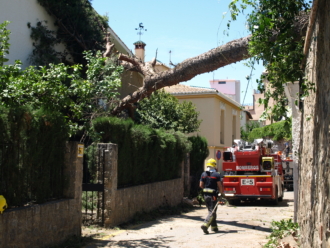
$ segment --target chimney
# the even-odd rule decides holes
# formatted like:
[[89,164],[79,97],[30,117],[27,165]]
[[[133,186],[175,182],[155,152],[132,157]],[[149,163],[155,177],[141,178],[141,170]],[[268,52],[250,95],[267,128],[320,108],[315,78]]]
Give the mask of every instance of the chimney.
[[144,62],[145,54],[145,48],[146,44],[142,41],[138,41],[134,43],[135,47],[135,56],[138,58],[143,62]]

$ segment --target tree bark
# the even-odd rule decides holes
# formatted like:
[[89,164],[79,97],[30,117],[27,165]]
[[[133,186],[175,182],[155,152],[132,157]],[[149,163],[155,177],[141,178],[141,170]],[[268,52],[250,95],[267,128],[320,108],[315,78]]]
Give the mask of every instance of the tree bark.
[[[178,84],[178,83],[187,81],[200,74],[213,71],[217,69],[233,63],[235,63],[248,58],[252,56],[248,52],[248,44],[251,36],[246,37],[234,40],[200,55],[183,61],[175,67],[168,71],[157,73],[151,72],[147,74],[145,70],[147,63],[141,63],[134,59],[134,66],[140,68],[138,69],[145,77],[143,86],[131,94],[122,99],[117,107],[113,110],[112,114],[115,115],[119,113],[130,105],[148,96],[153,92],[164,87]],[[294,29],[297,39],[301,39],[306,33],[308,22],[308,14],[303,14],[297,18]],[[276,39],[277,35],[275,31],[272,39]],[[130,62],[126,57],[125,61]],[[135,64],[140,63],[140,65]]]

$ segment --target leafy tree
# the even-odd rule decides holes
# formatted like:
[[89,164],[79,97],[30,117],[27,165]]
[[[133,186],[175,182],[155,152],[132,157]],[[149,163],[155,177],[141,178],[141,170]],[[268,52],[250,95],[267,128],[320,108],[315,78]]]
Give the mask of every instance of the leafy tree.
[[197,131],[201,122],[202,121],[197,119],[199,114],[196,110],[195,106],[190,102],[185,101],[181,103],[173,96],[167,93],[162,90],[154,92],[149,98],[146,98],[139,102],[138,107],[136,111],[136,122],[141,124],[148,125],[154,128],[163,128],[167,130],[172,129],[176,131],[180,131],[184,133],[189,133]]
[[241,127],[241,139],[245,140],[246,142],[248,139],[249,134],[253,129],[257,128],[260,128],[260,123],[256,121],[250,121],[245,124],[245,127]]
[[[261,92],[265,92],[265,99],[259,99],[259,103],[264,104],[266,111],[265,116],[267,116],[267,111],[271,113],[271,118],[278,119],[281,117],[287,117],[286,110],[287,101],[284,90],[285,84],[299,81],[301,90],[301,97],[308,94],[309,91],[314,89],[314,85],[308,82],[304,81],[303,52],[304,40],[297,32],[295,24],[301,21],[298,17],[309,11],[310,6],[309,1],[303,0],[279,0],[275,1],[263,0],[233,0],[230,4],[232,19],[235,20],[238,14],[243,12],[248,6],[252,6],[252,11],[247,20],[249,29],[252,34],[249,43],[249,54],[266,67],[267,73],[262,75],[258,83],[258,88]],[[274,99],[276,103],[272,107],[268,105],[270,98]],[[264,80],[269,81],[269,87],[265,89]]]
[[121,84],[120,78],[123,68],[115,64],[111,59],[102,57],[99,51],[93,56],[91,52],[84,53],[87,64],[84,70],[82,65],[78,64],[68,66],[62,63],[45,65],[38,68],[30,66],[23,70],[20,69],[21,62],[17,60],[13,65],[3,65],[8,60],[4,57],[8,52],[9,47],[8,36],[10,32],[6,28],[7,22],[0,24],[0,78],[1,82],[0,89],[0,104],[6,107],[25,106],[30,106],[34,109],[42,108],[50,111],[61,112],[66,120],[72,134],[78,126],[78,124],[83,125],[87,123],[89,119],[105,112],[110,112],[104,107],[110,105],[107,101],[112,99],[118,94],[116,90]]

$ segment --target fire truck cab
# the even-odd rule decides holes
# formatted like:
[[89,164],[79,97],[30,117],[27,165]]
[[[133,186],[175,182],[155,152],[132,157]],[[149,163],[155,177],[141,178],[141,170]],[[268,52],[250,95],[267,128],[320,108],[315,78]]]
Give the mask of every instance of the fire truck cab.
[[223,182],[223,188],[225,196],[229,203],[233,205],[237,204],[242,200],[270,200],[276,205],[283,200],[284,191],[282,159],[280,155],[272,152],[271,148],[273,143],[272,141],[263,141],[263,139],[259,139],[251,143],[240,140],[234,140],[235,145],[229,150],[224,152],[223,173],[224,173]]

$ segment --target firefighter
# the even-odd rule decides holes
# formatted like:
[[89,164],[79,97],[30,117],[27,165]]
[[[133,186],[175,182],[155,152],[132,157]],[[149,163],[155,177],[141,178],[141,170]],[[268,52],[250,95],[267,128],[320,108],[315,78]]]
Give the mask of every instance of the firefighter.
[[217,232],[218,230],[216,219],[216,210],[217,198],[218,192],[222,193],[222,186],[220,181],[220,175],[216,169],[216,160],[212,158],[207,161],[206,167],[207,165],[206,171],[202,173],[200,180],[200,186],[203,190],[204,199],[208,210],[208,214],[205,220],[203,225],[201,227],[204,233],[209,234],[208,229],[210,225],[212,231]]
[[286,158],[288,158],[289,157],[290,147],[288,142],[286,142],[285,145],[285,149],[284,150]]

